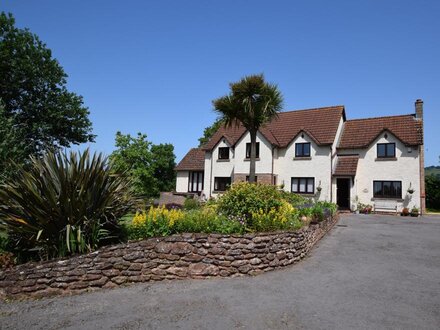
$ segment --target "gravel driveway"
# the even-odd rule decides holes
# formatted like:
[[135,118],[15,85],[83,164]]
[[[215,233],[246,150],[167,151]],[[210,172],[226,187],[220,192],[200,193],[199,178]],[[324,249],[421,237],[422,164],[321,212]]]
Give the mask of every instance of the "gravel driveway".
[[344,215],[336,227],[317,245],[308,258],[296,265],[254,277],[226,279],[192,280],[133,285],[128,287],[85,294],[77,296],[46,299],[41,301],[17,302],[0,305],[0,329],[243,329],[440,329],[440,217],[407,218],[388,216]]

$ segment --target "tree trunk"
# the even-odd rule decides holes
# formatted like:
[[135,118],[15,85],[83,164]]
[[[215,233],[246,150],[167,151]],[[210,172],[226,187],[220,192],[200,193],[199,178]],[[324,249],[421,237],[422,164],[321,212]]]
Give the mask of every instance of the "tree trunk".
[[250,162],[249,181],[249,183],[255,183],[256,161],[256,143],[257,131],[251,130],[250,131],[251,145]]

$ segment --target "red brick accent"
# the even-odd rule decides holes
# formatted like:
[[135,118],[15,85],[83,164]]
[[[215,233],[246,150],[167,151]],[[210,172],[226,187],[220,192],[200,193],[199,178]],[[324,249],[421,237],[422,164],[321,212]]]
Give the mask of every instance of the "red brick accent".
[[[270,174],[261,174],[257,173],[256,175],[257,177],[257,181],[258,183],[269,184],[273,184],[273,179],[274,175]],[[241,173],[235,173],[234,176],[234,182],[245,182],[246,180],[246,176],[250,175],[249,174]]]

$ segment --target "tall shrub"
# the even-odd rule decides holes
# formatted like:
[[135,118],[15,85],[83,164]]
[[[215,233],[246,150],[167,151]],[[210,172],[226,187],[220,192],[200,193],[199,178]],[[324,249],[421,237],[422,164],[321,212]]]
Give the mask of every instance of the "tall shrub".
[[32,157],[28,168],[18,170],[14,181],[2,185],[0,191],[0,226],[7,231],[10,240],[17,251],[26,256],[32,251],[37,251],[42,258],[46,258],[90,251],[109,240],[118,236],[121,230],[117,220],[129,211],[134,203],[134,199],[129,187],[130,183],[123,175],[114,175],[106,158],[101,154],[92,154],[87,150],[82,153],[72,152],[68,155],[61,152],[49,152],[41,158]]

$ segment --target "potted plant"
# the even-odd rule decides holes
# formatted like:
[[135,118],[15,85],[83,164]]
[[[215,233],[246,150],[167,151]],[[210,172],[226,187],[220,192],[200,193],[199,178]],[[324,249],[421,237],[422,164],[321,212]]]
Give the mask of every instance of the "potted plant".
[[410,195],[414,193],[415,190],[412,188],[412,185],[410,181],[410,185],[408,189],[407,190],[407,191]]
[[418,208],[414,206],[411,211],[411,216],[414,217],[418,217],[419,215],[419,210]]
[[408,216],[410,214],[409,209],[405,207],[405,208],[402,209],[401,216]]

